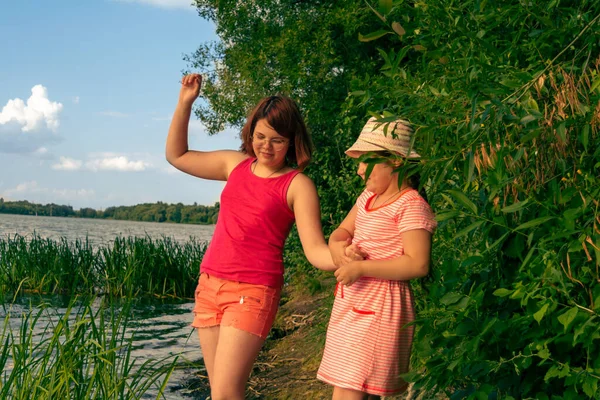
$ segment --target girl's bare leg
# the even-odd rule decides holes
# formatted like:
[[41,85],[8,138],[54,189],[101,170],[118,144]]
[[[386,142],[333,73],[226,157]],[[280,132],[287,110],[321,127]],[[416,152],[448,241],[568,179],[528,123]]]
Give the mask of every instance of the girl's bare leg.
[[331,400],[379,400],[380,398],[379,396],[371,395],[360,391],[349,389],[342,388],[338,387],[334,387],[333,395]]

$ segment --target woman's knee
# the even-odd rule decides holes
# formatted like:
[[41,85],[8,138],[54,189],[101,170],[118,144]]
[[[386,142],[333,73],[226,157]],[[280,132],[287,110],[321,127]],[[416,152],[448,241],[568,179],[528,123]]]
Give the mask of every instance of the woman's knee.
[[224,382],[222,383],[217,382],[217,383],[211,385],[211,400],[243,400],[245,397],[245,387],[237,387],[233,384]]

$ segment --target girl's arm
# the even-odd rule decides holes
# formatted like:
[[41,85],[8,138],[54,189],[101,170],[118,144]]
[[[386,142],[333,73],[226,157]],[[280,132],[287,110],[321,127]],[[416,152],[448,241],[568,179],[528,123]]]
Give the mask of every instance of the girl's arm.
[[206,152],[188,150],[188,127],[193,103],[198,96],[201,85],[201,76],[197,74],[191,74],[183,77],[179,99],[171,123],[166,143],[166,160],[176,168],[191,175],[206,179],[217,180],[227,180],[229,174],[233,168],[248,156],[236,151],[229,150]]
[[298,231],[305,255],[310,263],[317,268],[326,271],[332,271],[336,268],[322,232],[321,219],[319,200],[316,188],[312,180],[303,174],[298,174],[292,181],[288,190],[288,203],[294,212]]
[[381,260],[373,260],[353,261],[340,267],[335,273],[338,282],[349,286],[361,277],[365,276],[389,280],[405,281],[426,276],[429,272],[429,268],[431,247],[431,233],[424,229],[417,229],[401,233],[403,244],[405,251],[404,255],[393,259]]
[[[339,267],[352,261],[352,259],[346,255],[346,249],[352,242],[354,234],[355,223],[357,212],[357,208],[355,204],[354,206],[340,225],[329,237],[329,248],[335,265]],[[362,258],[366,257],[363,253]]]

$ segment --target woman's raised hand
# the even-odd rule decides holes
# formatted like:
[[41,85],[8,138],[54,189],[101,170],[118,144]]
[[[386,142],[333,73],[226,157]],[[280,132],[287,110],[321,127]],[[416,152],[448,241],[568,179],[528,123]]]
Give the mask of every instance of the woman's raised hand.
[[191,106],[197,97],[198,97],[202,82],[202,78],[200,74],[188,74],[182,78],[182,86],[180,91],[179,100],[180,103]]

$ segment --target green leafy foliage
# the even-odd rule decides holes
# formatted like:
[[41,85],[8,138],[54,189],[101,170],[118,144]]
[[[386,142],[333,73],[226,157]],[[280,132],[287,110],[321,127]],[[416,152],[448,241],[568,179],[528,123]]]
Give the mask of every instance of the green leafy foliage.
[[[415,285],[420,316],[415,341],[413,380],[417,389],[430,392],[443,391],[453,399],[524,398],[598,398],[599,363],[600,331],[596,321],[600,304],[600,262],[599,161],[600,99],[592,84],[600,72],[600,53],[598,49],[600,5],[596,3],[547,2],[524,7],[522,2],[489,3],[469,1],[458,3],[444,1],[436,3],[398,3],[386,19],[399,21],[408,28],[395,44],[380,43],[383,67],[380,74],[367,77],[353,86],[355,102],[369,103],[372,111],[384,110],[412,121],[418,126],[417,150],[424,156],[422,171],[439,224],[434,243],[434,266],[429,285]],[[394,62],[398,54],[406,55],[401,63]]]
[[[407,378],[415,382],[415,389],[429,393],[444,392],[453,399],[540,398],[564,399],[599,398],[600,369],[600,326],[597,322],[600,305],[600,134],[600,47],[600,4],[596,1],[423,1],[340,2],[266,1],[258,14],[255,2],[197,0],[201,15],[214,19],[225,45],[205,46],[188,58],[191,67],[209,73],[204,95],[207,103],[196,112],[215,132],[227,124],[240,124],[248,108],[261,96],[280,91],[300,100],[318,150],[308,173],[319,189],[326,232],[346,215],[362,186],[353,175],[353,165],[342,155],[370,114],[409,119],[416,128],[416,149],[423,157],[419,172],[440,226],[435,236],[432,271],[427,281],[413,284],[419,315],[413,350],[413,371]],[[297,235],[291,235],[286,254],[289,278],[314,273],[304,263]]]

